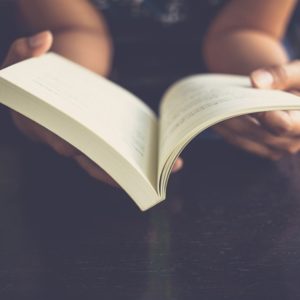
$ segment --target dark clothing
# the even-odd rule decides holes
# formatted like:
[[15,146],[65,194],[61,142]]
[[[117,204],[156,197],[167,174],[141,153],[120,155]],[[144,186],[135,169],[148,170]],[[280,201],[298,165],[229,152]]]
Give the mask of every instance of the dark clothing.
[[10,45],[16,37],[17,35],[17,28],[16,19],[15,12],[16,14],[15,4],[16,0],[0,0],[0,65],[4,58]]
[[205,67],[202,59],[201,46],[203,37],[212,19],[221,6],[221,1],[185,0],[92,0],[95,6],[102,11],[108,23],[115,46],[115,65],[112,78],[141,97],[149,103],[153,102],[157,104],[163,92],[171,83],[184,76],[205,71]]
[[103,12],[107,13],[110,17],[114,17],[121,21],[128,19],[140,20],[141,22],[150,21],[154,23],[160,23],[166,26],[170,26],[190,21],[193,17],[200,18],[206,18],[209,10],[219,7],[225,0],[148,0],[91,0],[94,5]]

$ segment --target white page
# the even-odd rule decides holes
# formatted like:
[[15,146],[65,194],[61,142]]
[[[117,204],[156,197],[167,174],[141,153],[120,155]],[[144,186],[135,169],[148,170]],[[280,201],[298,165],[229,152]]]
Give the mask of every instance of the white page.
[[57,55],[51,53],[38,58],[30,59],[0,71],[0,76],[5,79],[68,115],[75,120],[91,130],[108,143],[146,176],[151,182],[155,182],[157,171],[157,120],[155,114],[140,100],[125,90],[109,81]]
[[300,97],[285,92],[268,90],[260,90],[251,88],[249,77],[224,75],[197,75],[183,80],[171,87],[165,95],[161,104],[160,111],[159,158],[159,175],[168,158],[175,148],[186,142],[187,137],[193,136],[202,124],[205,128],[232,116],[263,110],[300,108]]

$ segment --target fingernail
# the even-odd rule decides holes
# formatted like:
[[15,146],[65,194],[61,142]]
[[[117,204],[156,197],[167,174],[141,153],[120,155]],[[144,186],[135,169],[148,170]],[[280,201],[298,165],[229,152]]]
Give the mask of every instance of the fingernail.
[[267,71],[263,70],[257,70],[252,73],[252,77],[254,81],[257,86],[257,87],[264,88],[271,88],[274,81],[274,79],[271,73]]
[[36,48],[40,46],[44,43],[45,39],[45,34],[47,33],[43,32],[41,33],[39,33],[33,36],[29,37],[28,42],[29,46],[32,48]]
[[172,171],[175,172],[179,171],[183,166],[183,160],[179,158],[180,159],[177,159],[173,167]]

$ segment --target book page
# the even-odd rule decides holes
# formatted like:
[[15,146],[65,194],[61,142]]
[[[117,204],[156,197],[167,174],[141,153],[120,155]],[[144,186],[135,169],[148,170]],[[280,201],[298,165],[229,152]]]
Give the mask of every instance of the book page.
[[24,90],[72,118],[92,131],[122,155],[154,184],[157,174],[157,119],[155,115],[141,100],[115,84],[90,71],[55,54],[51,53],[38,58],[30,59],[0,71],[0,77]]
[[161,104],[160,111],[159,155],[159,174],[161,174],[163,167],[173,151],[184,144],[196,134],[210,126],[223,120],[238,115],[260,111],[280,109],[300,109],[300,97],[282,91],[266,90],[260,90],[252,88],[248,77],[228,75],[196,75],[180,81],[172,86],[165,95]]

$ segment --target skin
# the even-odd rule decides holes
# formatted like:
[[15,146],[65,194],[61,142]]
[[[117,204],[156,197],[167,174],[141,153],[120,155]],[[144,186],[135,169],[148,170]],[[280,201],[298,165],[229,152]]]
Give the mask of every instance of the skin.
[[[241,0],[232,0],[215,19],[207,33],[203,49],[203,54],[210,70],[214,72],[250,75],[254,88],[278,88],[289,90],[285,83],[287,75],[283,66],[288,62],[288,57],[281,43],[292,12],[296,4],[295,0],[278,1],[274,0],[253,0],[249,1]],[[231,119],[215,126],[215,131],[224,137],[228,142],[257,155],[276,160],[287,154],[293,154],[299,152],[300,148],[300,116],[299,112],[281,112],[277,111],[255,114]],[[272,74],[278,76],[277,81],[282,83],[276,86],[269,83],[273,78],[264,72],[264,68],[276,67],[278,72]]]

